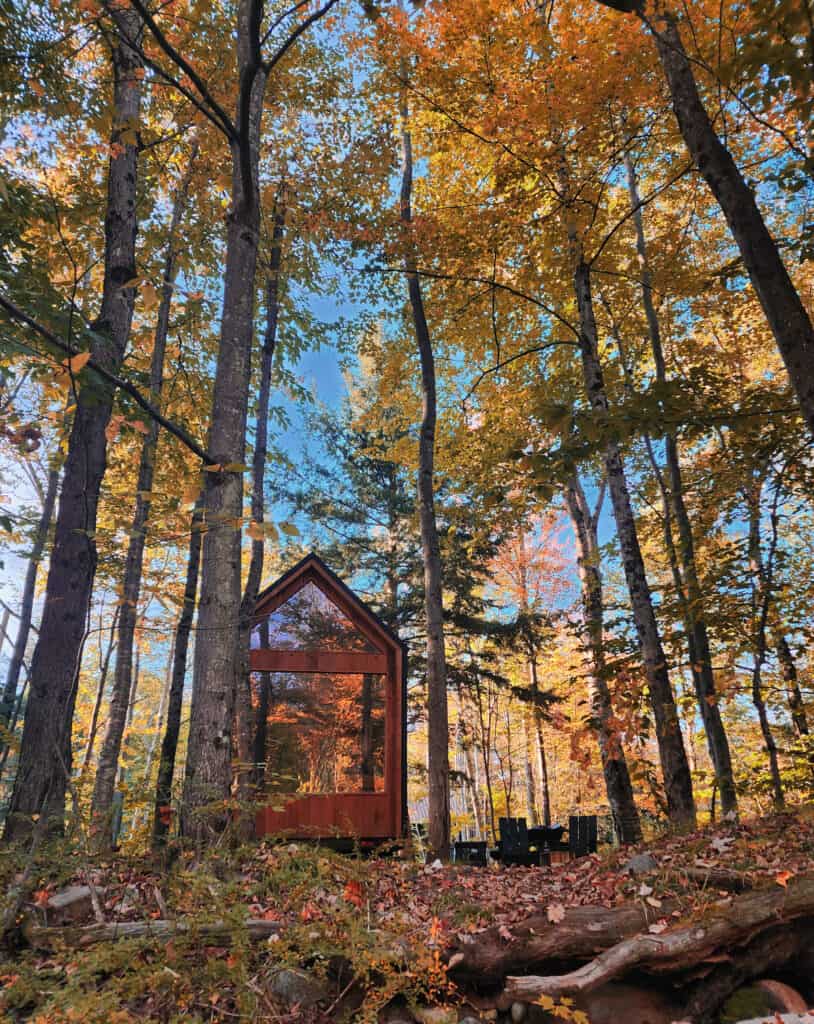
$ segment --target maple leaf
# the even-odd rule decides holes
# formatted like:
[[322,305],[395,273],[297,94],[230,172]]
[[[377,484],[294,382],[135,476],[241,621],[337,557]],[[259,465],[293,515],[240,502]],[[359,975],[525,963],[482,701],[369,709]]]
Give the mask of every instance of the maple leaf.
[[786,889],[788,880],[794,877],[794,872],[785,870],[777,873],[775,877],[776,883]]
[[34,892],[34,901],[37,906],[44,907],[48,904],[50,897],[50,893],[48,889],[42,889]]
[[561,904],[552,904],[547,907],[546,913],[548,921],[552,923],[559,923],[565,918],[565,907]]
[[345,885],[343,893],[344,899],[349,902],[358,907],[363,906],[363,890],[360,881],[351,880]]

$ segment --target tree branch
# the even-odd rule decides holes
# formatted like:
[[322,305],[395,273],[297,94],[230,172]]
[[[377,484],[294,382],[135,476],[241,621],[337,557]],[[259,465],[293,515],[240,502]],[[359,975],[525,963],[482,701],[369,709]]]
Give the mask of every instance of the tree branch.
[[[91,358],[86,364],[110,384],[129,395],[156,422],[179,440],[208,467],[219,464],[186,430],[165,417],[155,406],[150,403],[132,383],[111,373]],[[27,326],[51,344],[70,357],[78,355],[80,351],[62,340],[59,336],[33,318],[17,306],[4,294],[0,292],[0,308],[4,309],[11,319]]]

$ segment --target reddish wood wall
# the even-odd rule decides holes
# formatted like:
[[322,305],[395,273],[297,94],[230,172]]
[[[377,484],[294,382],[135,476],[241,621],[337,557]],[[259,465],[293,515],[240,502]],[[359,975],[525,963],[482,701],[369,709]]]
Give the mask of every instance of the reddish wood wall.
[[403,691],[405,680],[404,652],[398,639],[314,556],[308,557],[261,596],[257,604],[256,621],[268,615],[309,582],[313,582],[346,613],[353,623],[383,653],[317,651],[253,650],[249,654],[251,671],[321,672],[338,674],[375,672],[385,675],[385,724],[384,791],[293,796],[284,807],[265,807],[256,816],[256,835],[284,834],[294,837],[350,837],[362,839],[396,838],[401,835],[405,811],[403,804],[403,786],[405,769]]

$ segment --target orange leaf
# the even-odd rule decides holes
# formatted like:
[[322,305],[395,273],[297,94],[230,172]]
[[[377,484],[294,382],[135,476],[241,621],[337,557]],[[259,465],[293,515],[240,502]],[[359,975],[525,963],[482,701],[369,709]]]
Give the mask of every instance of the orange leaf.
[[79,353],[64,361],[62,365],[69,369],[70,373],[74,375],[78,374],[91,358],[91,351],[85,351]]
[[784,870],[777,873],[775,877],[775,880],[777,884],[785,888],[787,885],[788,880],[795,876],[793,872]]

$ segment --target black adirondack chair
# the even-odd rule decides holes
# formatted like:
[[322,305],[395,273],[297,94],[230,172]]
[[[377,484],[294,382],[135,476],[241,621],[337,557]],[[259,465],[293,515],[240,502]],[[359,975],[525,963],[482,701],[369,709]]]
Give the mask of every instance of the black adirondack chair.
[[499,818],[499,825],[500,838],[497,850],[492,853],[505,864],[526,865],[540,865],[540,854],[536,847],[530,845],[527,826],[525,818]]

